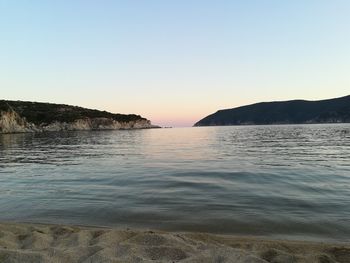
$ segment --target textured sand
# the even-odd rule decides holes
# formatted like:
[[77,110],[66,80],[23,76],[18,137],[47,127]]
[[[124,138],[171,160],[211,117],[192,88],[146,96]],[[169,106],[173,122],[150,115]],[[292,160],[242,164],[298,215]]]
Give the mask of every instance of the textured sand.
[[334,262],[350,263],[350,244],[335,244],[287,241],[276,241],[197,233],[178,233],[172,232],[128,230],[52,225],[18,224],[1,223],[0,228],[0,263],[15,262],[60,262],[64,263],[75,262],[196,262],[211,262],[216,263],[231,262],[244,263],[283,262],[289,263],[296,262],[303,262],[308,263],[317,262],[321,263]]

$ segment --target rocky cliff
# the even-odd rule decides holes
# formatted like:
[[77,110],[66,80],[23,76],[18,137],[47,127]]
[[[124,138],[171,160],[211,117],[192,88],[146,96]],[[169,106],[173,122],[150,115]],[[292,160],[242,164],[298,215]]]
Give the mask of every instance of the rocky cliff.
[[130,129],[134,129],[157,128],[158,126],[152,125],[150,121],[138,115],[130,114],[131,115],[119,114],[115,114],[107,112],[66,105],[56,104],[15,101],[6,101],[2,100],[0,103],[0,133],[15,133],[32,132],[55,131],[90,130],[107,130]]

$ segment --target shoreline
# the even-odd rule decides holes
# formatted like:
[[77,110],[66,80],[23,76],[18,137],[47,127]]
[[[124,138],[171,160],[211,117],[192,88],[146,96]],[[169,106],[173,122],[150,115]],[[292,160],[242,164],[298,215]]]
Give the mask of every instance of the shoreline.
[[8,135],[27,134],[45,134],[50,133],[48,134],[56,133],[75,132],[94,132],[113,131],[121,131],[140,130],[159,129],[163,129],[163,127],[155,125],[152,124],[152,127],[131,128],[121,128],[115,129],[111,128],[107,128],[87,129],[72,129],[52,130],[41,130],[33,131],[35,130],[24,131],[4,132],[0,131],[0,135]]
[[34,223],[0,222],[0,262],[99,262],[238,262],[251,262],[256,263],[277,262],[313,262],[317,263],[336,262],[342,263],[350,262],[350,242],[325,242],[281,240],[261,237],[228,235],[193,232],[173,232],[157,230],[125,229],[107,227],[62,225]]

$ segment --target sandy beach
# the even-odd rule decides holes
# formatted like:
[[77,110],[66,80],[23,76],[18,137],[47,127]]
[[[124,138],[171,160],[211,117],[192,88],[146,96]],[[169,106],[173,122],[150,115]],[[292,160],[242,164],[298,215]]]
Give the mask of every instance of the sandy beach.
[[0,263],[21,262],[108,262],[236,262],[248,263],[283,262],[290,263],[294,262],[317,263],[337,262],[342,263],[350,262],[350,243],[324,243],[259,239],[248,237],[240,237],[229,235],[219,235],[199,233],[162,232],[162,231],[119,229],[72,226],[54,225],[28,224],[0,223]]

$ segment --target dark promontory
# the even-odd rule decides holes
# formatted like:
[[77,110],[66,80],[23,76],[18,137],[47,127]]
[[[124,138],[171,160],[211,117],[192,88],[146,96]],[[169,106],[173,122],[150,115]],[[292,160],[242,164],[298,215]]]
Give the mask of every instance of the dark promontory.
[[258,103],[240,107],[229,109],[220,110],[200,120],[193,126],[215,126],[238,125],[257,125],[280,124],[300,124],[323,123],[350,123],[350,96],[346,96],[338,98],[317,101],[295,100],[288,101],[266,102]]
[[95,110],[61,104],[42,103],[34,102],[0,100],[0,133],[34,132],[49,131],[76,130],[99,130],[132,129],[153,128],[158,126],[152,125],[150,121],[138,115],[132,114],[115,114],[104,111]]

